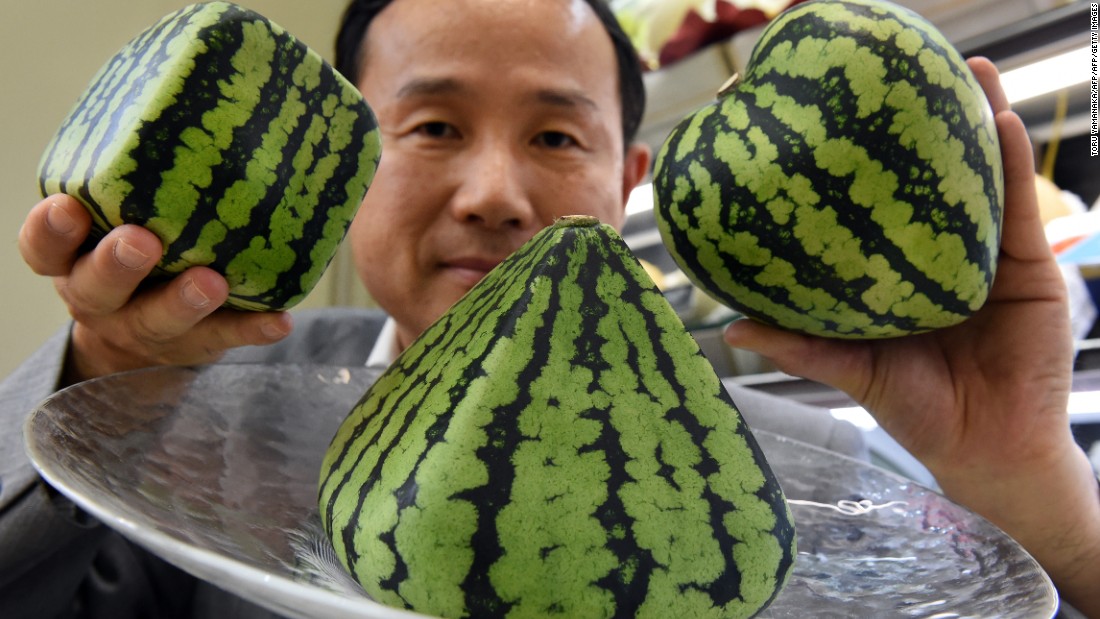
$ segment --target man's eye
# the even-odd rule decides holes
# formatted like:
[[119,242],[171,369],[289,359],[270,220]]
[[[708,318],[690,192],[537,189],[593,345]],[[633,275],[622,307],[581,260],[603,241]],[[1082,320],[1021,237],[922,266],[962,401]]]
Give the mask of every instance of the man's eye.
[[442,138],[453,137],[456,133],[453,127],[447,123],[441,121],[425,122],[416,128],[417,132],[427,137],[436,138]]
[[576,141],[569,135],[561,132],[553,131],[548,131],[540,134],[537,138],[537,142],[542,145],[551,148],[558,149],[576,145]]

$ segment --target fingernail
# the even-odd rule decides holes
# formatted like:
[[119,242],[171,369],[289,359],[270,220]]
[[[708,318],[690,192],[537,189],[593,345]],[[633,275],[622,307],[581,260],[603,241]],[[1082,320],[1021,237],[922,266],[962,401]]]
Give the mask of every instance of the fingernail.
[[120,238],[114,245],[114,255],[117,261],[124,267],[130,269],[138,269],[144,266],[150,260],[148,256]]
[[51,205],[47,211],[46,222],[50,229],[54,232],[60,235],[65,235],[72,231],[75,227],[75,222],[67,212],[55,203],[51,203]]
[[185,302],[196,308],[204,308],[210,303],[210,299],[198,288],[193,279],[186,282],[181,289],[181,295]]
[[285,324],[286,320],[281,320],[277,322],[272,320],[273,321],[265,321],[260,328],[262,334],[266,337],[273,340],[280,339],[285,336],[288,332]]

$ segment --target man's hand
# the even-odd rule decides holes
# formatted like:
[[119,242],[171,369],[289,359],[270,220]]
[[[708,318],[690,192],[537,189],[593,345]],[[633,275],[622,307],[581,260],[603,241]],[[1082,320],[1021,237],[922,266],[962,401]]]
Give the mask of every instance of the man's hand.
[[35,206],[29,213],[19,233],[20,254],[35,273],[52,277],[58,292],[74,320],[64,380],[67,384],[119,371],[155,365],[204,363],[216,360],[226,349],[249,344],[267,344],[282,339],[291,329],[289,314],[241,312],[219,308],[228,296],[228,285],[222,276],[206,267],[194,267],[160,285],[139,286],[161,257],[162,247],[157,235],[139,226],[125,225],[112,230],[89,253],[80,253],[91,228],[91,217],[80,203],[66,195],[52,195]]
[[874,341],[841,341],[794,334],[746,320],[735,322],[725,331],[728,344],[761,353],[786,372],[829,384],[847,393],[874,415],[881,426],[929,468],[947,495],[981,513],[1013,535],[1044,565],[1069,601],[1083,610],[1100,614],[1100,591],[1096,565],[1100,550],[1100,497],[1089,463],[1071,436],[1067,409],[1072,377],[1073,347],[1065,285],[1044,234],[1036,199],[1031,144],[1020,118],[1010,111],[995,68],[984,58],[968,62],[984,88],[995,115],[1004,160],[1006,198],[1000,254],[995,280],[987,303],[970,318],[957,326],[919,335]]

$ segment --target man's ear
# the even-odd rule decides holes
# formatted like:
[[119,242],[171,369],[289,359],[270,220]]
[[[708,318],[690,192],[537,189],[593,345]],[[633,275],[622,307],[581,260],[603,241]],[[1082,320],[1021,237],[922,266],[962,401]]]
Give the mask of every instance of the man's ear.
[[651,155],[650,148],[645,143],[635,142],[628,146],[624,158],[622,199],[625,206],[631,192],[646,176],[649,170]]

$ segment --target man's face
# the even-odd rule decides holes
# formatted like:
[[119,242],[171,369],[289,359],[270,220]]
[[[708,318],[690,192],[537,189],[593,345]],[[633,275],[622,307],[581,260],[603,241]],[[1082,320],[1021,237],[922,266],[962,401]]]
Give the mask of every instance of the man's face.
[[646,171],[648,152],[636,145],[624,156],[617,66],[611,40],[590,8],[581,0],[397,0],[377,16],[369,29],[359,86],[378,117],[384,142],[380,168],[349,233],[357,268],[372,297],[397,320],[400,346],[406,346],[498,263],[560,215],[589,213],[618,228],[623,224],[625,197]]

